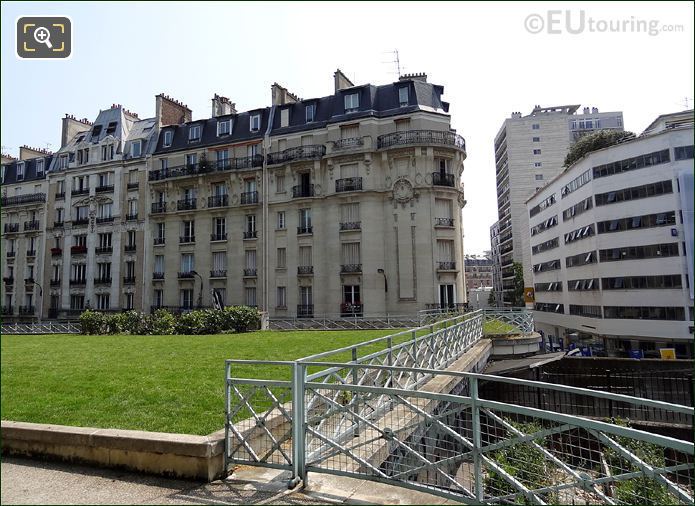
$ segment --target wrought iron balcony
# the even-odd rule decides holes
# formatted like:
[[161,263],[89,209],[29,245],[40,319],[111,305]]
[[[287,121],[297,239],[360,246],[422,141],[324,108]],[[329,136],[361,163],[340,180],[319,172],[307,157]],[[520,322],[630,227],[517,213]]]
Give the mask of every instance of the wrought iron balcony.
[[210,273],[210,277],[213,278],[225,278],[227,275],[227,270],[211,270]]
[[314,313],[314,305],[312,304],[310,305],[298,305],[297,308],[297,317],[300,318],[309,318],[313,317]]
[[19,315],[23,315],[25,316],[30,315],[34,315],[35,313],[35,306],[20,306],[19,309]]
[[345,265],[341,265],[341,273],[358,273],[362,272],[362,264],[343,264]]
[[165,237],[155,237],[153,240],[153,244],[156,246],[165,244]]
[[113,248],[112,246],[108,246],[106,247],[99,247],[95,248],[95,253],[98,254],[110,254],[113,252]]
[[420,144],[433,145],[441,145],[450,146],[465,151],[465,139],[461,136],[452,132],[436,130],[409,130],[382,135],[377,138],[377,148],[382,149],[394,146]]
[[71,191],[71,195],[73,196],[88,195],[90,191],[90,189],[88,188],[82,188],[80,189],[72,189]]
[[280,152],[269,153],[267,156],[267,160],[268,164],[278,164],[301,160],[316,160],[321,158],[325,155],[326,149],[324,145],[309,145],[286,149]]
[[363,316],[363,305],[359,303],[354,304],[352,303],[342,303],[340,306],[341,317],[359,317]]
[[181,177],[201,175],[219,171],[234,170],[242,170],[262,166],[263,162],[263,155],[254,155],[247,157],[243,157],[214,161],[202,161],[197,164],[191,164],[149,171],[148,178],[149,181],[155,181]]
[[0,197],[0,207],[12,206],[17,205],[27,204],[41,202],[46,202],[46,193],[33,193],[35,194],[20,195],[5,197]]
[[55,248],[51,248],[51,255],[54,256],[58,256],[62,255],[62,248],[58,247],[53,247]]
[[182,199],[177,201],[177,210],[195,210],[197,207],[197,199],[195,198],[191,198],[187,199]]
[[312,234],[313,232],[313,227],[311,226],[298,226],[297,229],[297,233],[298,235],[307,234]]
[[138,214],[137,212],[135,213],[130,213],[126,214],[126,221],[134,221],[138,219]]
[[73,226],[77,226],[88,225],[89,223],[89,218],[87,217],[83,218],[77,218],[71,221]]
[[14,277],[3,277],[3,281],[6,285],[10,285],[14,284]]
[[55,200],[64,200],[65,198],[65,192],[56,192],[55,195]]
[[336,183],[335,190],[337,192],[357,191],[362,190],[362,177],[354,177],[352,178],[345,178],[336,180],[335,185]]
[[245,268],[243,272],[243,276],[246,277],[257,277],[257,269],[255,268]]
[[40,226],[40,224],[38,220],[35,220],[31,221],[25,221],[24,224],[24,231],[39,230]]
[[309,275],[313,275],[314,272],[313,265],[311,266],[298,266],[297,271],[298,275],[301,276]]
[[225,233],[214,233],[212,234],[211,235],[211,241],[222,241],[227,240],[227,234]]
[[14,233],[19,232],[19,223],[5,223],[4,226],[4,233]]
[[208,208],[220,207],[224,207],[228,206],[228,195],[217,195],[213,196],[208,196]]
[[70,286],[82,286],[86,285],[86,279],[71,279],[69,282]]
[[87,246],[77,245],[73,246],[72,245],[70,250],[72,255],[77,255],[86,254],[87,252]]
[[6,254],[7,258],[14,258],[16,256],[16,252],[14,251],[7,251]]
[[193,272],[188,271],[186,272],[178,272],[178,278],[181,279],[194,279],[194,275]]
[[0,306],[0,314],[2,314],[4,316],[13,315],[14,313],[14,308],[11,306]]
[[35,257],[36,255],[36,250],[27,250],[26,255],[28,257]]
[[61,286],[61,280],[59,279],[51,279],[50,282],[50,286],[53,287],[57,287]]
[[128,183],[127,184],[127,188],[128,190],[137,189],[139,188],[139,182],[130,182]]
[[126,244],[124,247],[124,251],[127,252],[135,252],[136,250],[136,244]]
[[98,224],[111,223],[114,221],[114,217],[113,216],[109,216],[107,217],[97,217],[96,219],[96,223]]
[[359,230],[361,230],[361,221],[357,221],[355,222],[341,222],[340,225],[340,231]]
[[256,191],[253,191],[249,192],[245,192],[241,193],[241,200],[240,198],[241,205],[259,204],[258,203],[258,192]]
[[253,239],[257,238],[257,230],[252,230],[248,231],[244,231],[243,234],[243,238],[246,239]]
[[456,270],[456,262],[450,261],[443,262],[441,261],[437,263],[437,270]]
[[191,235],[187,236],[180,236],[180,244],[195,243],[195,237],[194,235]]
[[124,284],[134,284],[136,281],[136,277],[134,276],[124,276],[123,281]]
[[433,185],[441,186],[454,187],[454,175],[446,173],[438,172],[433,172],[432,177]]
[[54,221],[54,228],[60,228],[64,227],[64,221]]
[[110,284],[112,283],[112,279],[109,275],[109,277],[99,277],[94,279],[94,284],[97,285]]
[[313,183],[308,185],[301,185],[293,186],[292,190],[293,192],[293,198],[314,197],[314,187]]
[[151,213],[162,213],[166,212],[166,202],[155,202],[151,204]]
[[24,278],[25,285],[26,284],[31,284],[33,285],[35,280],[34,280],[33,276],[31,277]]
[[114,185],[112,184],[110,185],[101,185],[96,187],[95,190],[96,193],[100,193],[113,192],[114,190]]
[[356,137],[354,138],[346,138],[335,141],[333,143],[334,150],[339,150],[355,148],[361,147],[364,145],[364,141],[362,137]]
[[454,225],[454,219],[452,218],[435,218],[435,226],[438,227],[453,227]]
[[153,280],[164,280],[165,276],[165,273],[163,272],[153,272]]

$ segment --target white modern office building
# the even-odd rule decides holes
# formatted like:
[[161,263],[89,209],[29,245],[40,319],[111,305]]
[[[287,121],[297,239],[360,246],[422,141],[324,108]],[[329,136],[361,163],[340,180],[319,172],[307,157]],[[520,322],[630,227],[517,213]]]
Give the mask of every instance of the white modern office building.
[[588,154],[557,176],[527,201],[527,215],[530,222],[529,238],[535,301],[534,322],[552,342],[585,344],[590,342],[595,350],[604,350],[610,355],[626,355],[632,350],[642,350],[646,356],[658,356],[660,347],[675,348],[678,357],[692,357],[693,329],[693,110],[659,116],[639,137]]

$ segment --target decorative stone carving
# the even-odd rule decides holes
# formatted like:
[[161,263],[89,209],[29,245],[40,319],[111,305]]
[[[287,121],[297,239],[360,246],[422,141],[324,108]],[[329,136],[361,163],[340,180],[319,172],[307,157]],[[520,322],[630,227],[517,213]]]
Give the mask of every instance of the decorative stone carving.
[[408,202],[413,199],[414,194],[413,185],[408,179],[403,177],[396,180],[393,186],[393,196],[394,200],[400,203],[404,203]]

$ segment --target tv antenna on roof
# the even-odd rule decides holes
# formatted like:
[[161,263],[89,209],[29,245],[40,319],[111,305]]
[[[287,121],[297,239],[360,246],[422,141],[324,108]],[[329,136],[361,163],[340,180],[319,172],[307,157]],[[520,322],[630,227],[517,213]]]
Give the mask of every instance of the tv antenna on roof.
[[394,64],[396,68],[396,72],[399,78],[401,77],[401,68],[398,49],[396,49],[393,51],[386,52],[394,55],[394,60],[385,62],[381,62],[383,63]]

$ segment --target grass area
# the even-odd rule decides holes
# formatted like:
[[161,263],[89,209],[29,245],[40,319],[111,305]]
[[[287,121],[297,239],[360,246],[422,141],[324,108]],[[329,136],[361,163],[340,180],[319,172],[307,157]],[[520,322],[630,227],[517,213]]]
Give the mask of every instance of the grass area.
[[[260,332],[242,334],[199,336],[93,336],[71,335],[25,336],[5,335],[1,337],[1,392],[0,415],[4,420],[206,435],[224,426],[224,359],[292,360],[397,332],[392,330],[364,331]],[[232,372],[236,377],[291,379],[290,367],[270,366],[262,369],[255,366],[242,366]],[[329,360],[349,360],[349,353]],[[359,354],[377,350],[374,346]]]
[[491,319],[484,322],[483,325],[483,334],[487,336],[493,335],[512,334],[517,334],[521,332],[517,327],[503,321],[495,319]]

